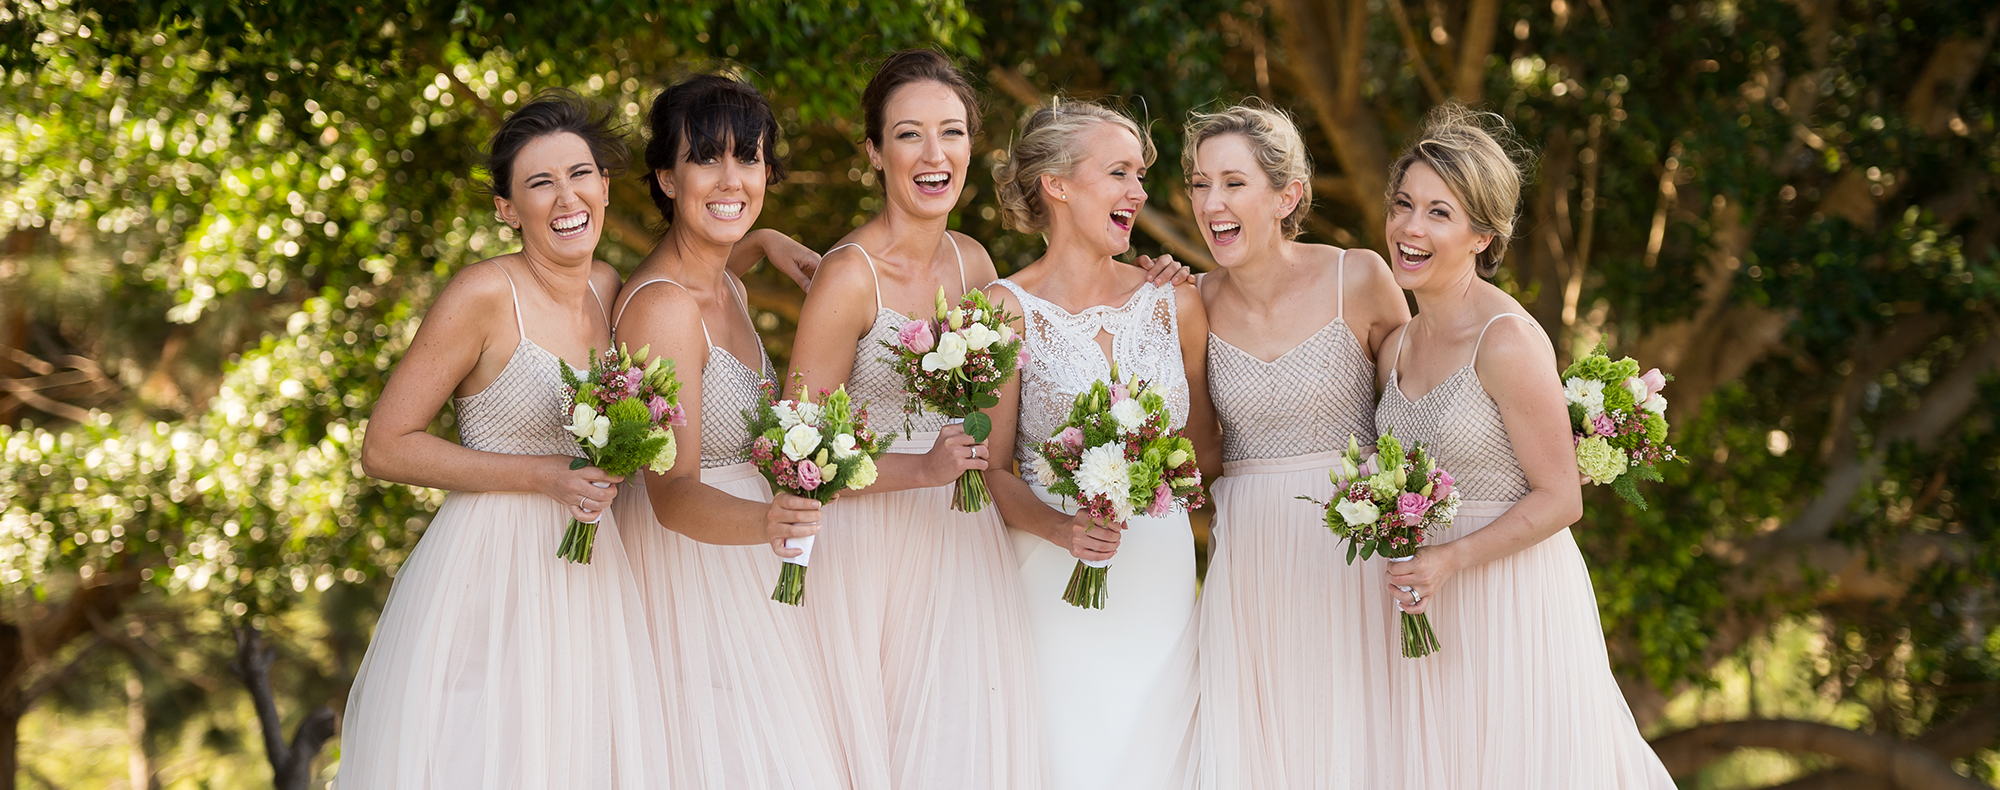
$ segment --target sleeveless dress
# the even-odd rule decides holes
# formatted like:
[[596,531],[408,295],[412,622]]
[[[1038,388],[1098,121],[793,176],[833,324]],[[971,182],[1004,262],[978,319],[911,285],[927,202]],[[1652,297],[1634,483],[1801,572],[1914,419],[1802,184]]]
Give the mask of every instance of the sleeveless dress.
[[[769,600],[781,563],[768,544],[729,546],[704,544],[662,526],[676,514],[656,514],[639,478],[633,478],[612,506],[628,529],[623,539],[639,577],[640,596],[659,660],[656,668],[682,735],[674,745],[674,787],[719,790],[811,789],[848,787],[809,619],[799,608]],[[753,503],[771,501],[767,482],[748,460],[751,439],[744,414],[762,398],[760,382],[777,377],[760,343],[760,369],[753,369],[710,340],[702,374],[700,465],[702,483]],[[671,280],[655,279],[633,286],[634,290],[659,282],[680,286]]]
[[[1418,790],[1531,787],[1552,790],[1672,789],[1676,785],[1638,730],[1610,668],[1590,575],[1570,529],[1565,528],[1537,544],[1510,555],[1460,571],[1435,593],[1427,613],[1443,650],[1421,659],[1396,658],[1392,671],[1390,722],[1400,747],[1388,786]],[[1463,501],[1453,526],[1435,536],[1437,545],[1461,539],[1492,523],[1530,490],[1497,406],[1477,378],[1477,341],[1470,362],[1414,402],[1400,390],[1398,370],[1392,368],[1376,413],[1377,428],[1429,446],[1441,466],[1455,476]]]
[[1365,447],[1375,440],[1374,364],[1345,321],[1342,303],[1336,318],[1308,338],[1268,363],[1210,333],[1208,340],[1209,391],[1222,427],[1225,473],[1213,486],[1216,509],[1200,608],[1201,744],[1204,788],[1379,788],[1370,757],[1393,748],[1377,723],[1386,711],[1389,664],[1399,649],[1381,558],[1346,563],[1346,547],[1324,524],[1321,508],[1296,496],[1330,500],[1334,490],[1327,473],[1353,436]]
[[[450,492],[396,578],[349,695],[343,725],[338,783],[342,788],[651,788],[663,785],[669,732],[646,624],[615,516],[602,517],[593,562],[573,565],[555,554],[570,519],[568,508],[540,493]],[[568,394],[559,371],[566,362],[528,338],[514,296],[520,340],[499,376],[480,393],[454,400],[463,447],[499,454],[581,456],[579,448],[566,430]]]
[[[1163,519],[1138,515],[1129,520],[1107,574],[1105,609],[1072,608],[1061,596],[1077,560],[1070,553],[1033,534],[1010,530],[1033,635],[1040,692],[1040,719],[1052,788],[1059,790],[1156,789],[1187,786],[1192,779],[1195,693],[1195,547],[1187,513],[1178,510]],[[1023,307],[1024,341],[1015,454],[1025,475],[1037,455],[1033,445],[1050,437],[1066,419],[1076,394],[1110,375],[1110,365],[1096,339],[1100,332],[1110,333],[1121,374],[1143,379],[1163,389],[1175,430],[1184,427],[1190,405],[1179,341],[1174,289],[1146,283],[1122,306],[1095,306],[1075,315],[1001,278]],[[1076,507],[1029,479],[1033,491],[1048,505],[1072,514]]]
[[[974,514],[951,510],[951,485],[882,493],[846,494],[826,508],[804,603],[817,628],[852,777],[856,788],[1034,790],[1045,782],[1035,710],[1033,660],[1026,614],[1004,525],[994,505]],[[896,441],[889,452],[922,454],[930,450],[947,418],[926,409],[904,420],[903,403],[910,398],[879,341],[893,341],[906,316],[881,306],[878,284],[875,323],[857,345],[847,390],[857,403],[867,404],[874,429],[886,436],[905,428],[913,433]]]

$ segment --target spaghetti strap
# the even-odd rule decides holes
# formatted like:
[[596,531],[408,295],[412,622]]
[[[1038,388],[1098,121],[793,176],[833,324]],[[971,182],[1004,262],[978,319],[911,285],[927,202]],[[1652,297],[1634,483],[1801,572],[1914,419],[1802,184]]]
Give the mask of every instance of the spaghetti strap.
[[[951,244],[955,254],[961,286],[961,294],[965,293],[969,290],[963,268],[963,258],[961,249],[960,249],[950,231],[945,234],[947,239]],[[878,294],[878,304],[879,302],[879,292]]]
[[1347,249],[1343,248],[1338,259],[1337,308],[1337,319],[1344,321],[1344,289],[1345,285],[1344,266]]
[[508,281],[510,289],[510,299],[512,303],[520,341],[528,342],[525,331],[525,326],[518,303],[518,292],[510,275],[497,259],[493,259],[494,265],[499,268]]
[[608,327],[610,323],[610,317],[609,310],[602,301],[593,284],[587,280],[586,284],[589,289],[594,301],[596,301],[600,309],[600,313],[607,318]]
[[[632,295],[627,297],[624,303],[613,318],[612,331],[615,338],[618,322],[622,318],[622,314],[636,296],[637,291],[651,284],[661,282],[672,284],[686,292],[687,288],[677,282],[666,278],[652,278],[631,286]],[[705,319],[701,317],[697,303],[697,319],[701,324],[704,337],[705,345],[709,346],[713,345],[705,323]]]
[[1392,358],[1391,373],[1395,374],[1399,371],[1401,351],[1408,336],[1411,332],[1415,319],[1413,318],[1404,324],[1398,336],[1398,343],[1395,354]]
[[1516,313],[1502,313],[1492,317],[1482,329],[1478,339],[1476,340],[1471,362],[1468,363],[1468,367],[1475,366],[1480,346],[1487,331],[1493,324],[1502,318],[1513,317],[1526,321],[1546,338],[1546,332],[1542,330],[1538,323],[1527,317]]
[[875,270],[871,256],[866,249],[855,243],[847,243],[828,251],[828,255],[848,247],[853,247],[862,253],[871,273],[871,279],[874,283],[875,302],[878,313],[882,308],[882,302],[879,285],[879,276]]

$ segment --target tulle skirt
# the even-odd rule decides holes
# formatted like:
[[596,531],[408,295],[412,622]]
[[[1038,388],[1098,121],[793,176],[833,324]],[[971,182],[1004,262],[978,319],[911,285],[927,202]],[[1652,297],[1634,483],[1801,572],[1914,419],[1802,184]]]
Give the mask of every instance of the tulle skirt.
[[592,564],[572,564],[555,556],[569,517],[565,507],[539,494],[451,492],[398,574],[349,695],[342,736],[338,785],[344,790],[435,788],[652,788],[662,786],[670,734],[636,584],[613,517],[604,518]]
[[1302,495],[1328,500],[1334,495],[1326,470],[1339,460],[1336,452],[1280,459],[1231,462],[1213,488],[1217,508],[1210,545],[1210,560],[1200,604],[1200,733],[1203,787],[1251,790],[1270,788],[1374,789],[1383,786],[1375,764],[1377,754],[1393,758],[1395,745],[1383,730],[1392,661],[1400,660],[1397,619],[1385,586],[1382,558],[1347,563],[1346,545],[1325,527],[1321,507],[1295,498]]
[[[1442,649],[1423,659],[1398,659],[1393,669],[1392,704],[1401,747],[1394,786],[1416,790],[1470,790],[1474,788],[1545,788],[1549,790],[1605,790],[1639,788],[1670,790],[1676,785],[1639,731],[1611,671],[1591,579],[1571,532],[1566,528],[1538,544],[1504,558],[1460,571],[1437,592],[1427,612]],[[1465,501],[1452,528],[1440,534],[1438,544],[1461,539],[1501,516],[1514,503]]]
[[[815,624],[834,696],[837,724],[854,784],[857,788],[1034,790],[1043,786],[1030,634],[1010,543],[995,506],[970,514],[950,510],[951,485],[941,487],[842,497],[827,507],[807,577],[804,607]],[[896,443],[895,452],[928,452],[937,434],[929,432]]]
[[[671,710],[677,712],[679,736],[673,746],[672,787],[714,790],[819,789],[850,787],[832,721],[830,699],[809,620],[802,609],[770,600],[782,563],[768,545],[718,546],[700,543],[659,525],[643,489],[631,482],[613,505],[629,527],[623,537],[640,580],[640,592],[659,658],[657,671]],[[767,503],[771,496],[767,483],[750,463],[702,470],[703,483],[743,499]]]
[[[1034,641],[1041,727],[1051,789],[1060,790],[1168,790],[1192,786],[1195,754],[1194,717],[1196,701],[1194,544],[1187,514],[1179,511],[1165,518],[1132,517],[1106,576],[1106,608],[1095,610],[1072,607],[1061,598],[1076,561],[1067,551],[1026,532],[1010,531]],[[1075,509],[1040,486],[1032,486],[1045,503],[1070,513]]]

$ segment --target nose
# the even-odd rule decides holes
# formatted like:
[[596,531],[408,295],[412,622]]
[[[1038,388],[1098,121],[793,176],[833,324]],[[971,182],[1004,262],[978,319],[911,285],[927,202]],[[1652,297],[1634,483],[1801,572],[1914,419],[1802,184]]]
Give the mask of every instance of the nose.
[[929,163],[943,162],[944,158],[941,141],[937,136],[928,136],[922,148],[920,154],[922,162]]
[[1202,190],[1200,202],[1196,209],[1200,212],[1206,214],[1211,214],[1221,211],[1225,206],[1219,190],[1211,189]]

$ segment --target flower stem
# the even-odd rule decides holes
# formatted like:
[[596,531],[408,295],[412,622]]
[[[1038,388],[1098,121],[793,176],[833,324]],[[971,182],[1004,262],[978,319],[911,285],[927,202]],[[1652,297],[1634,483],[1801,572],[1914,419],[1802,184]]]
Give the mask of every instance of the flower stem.
[[1078,608],[1101,609],[1105,607],[1105,593],[1107,568],[1093,567],[1080,561],[1076,564],[1063,596],[1064,601]]
[[559,546],[558,557],[574,563],[587,564],[591,562],[597,528],[596,524],[582,522],[572,519]]
[[787,562],[782,564],[781,574],[771,600],[795,606],[802,604],[807,566]]
[[1408,658],[1422,658],[1440,650],[1441,646],[1426,614],[1413,614],[1403,613],[1401,617],[1401,638],[1403,655]]
[[979,512],[990,503],[990,495],[980,470],[968,470],[961,475],[954,484],[952,500],[952,507],[955,511],[968,513]]

